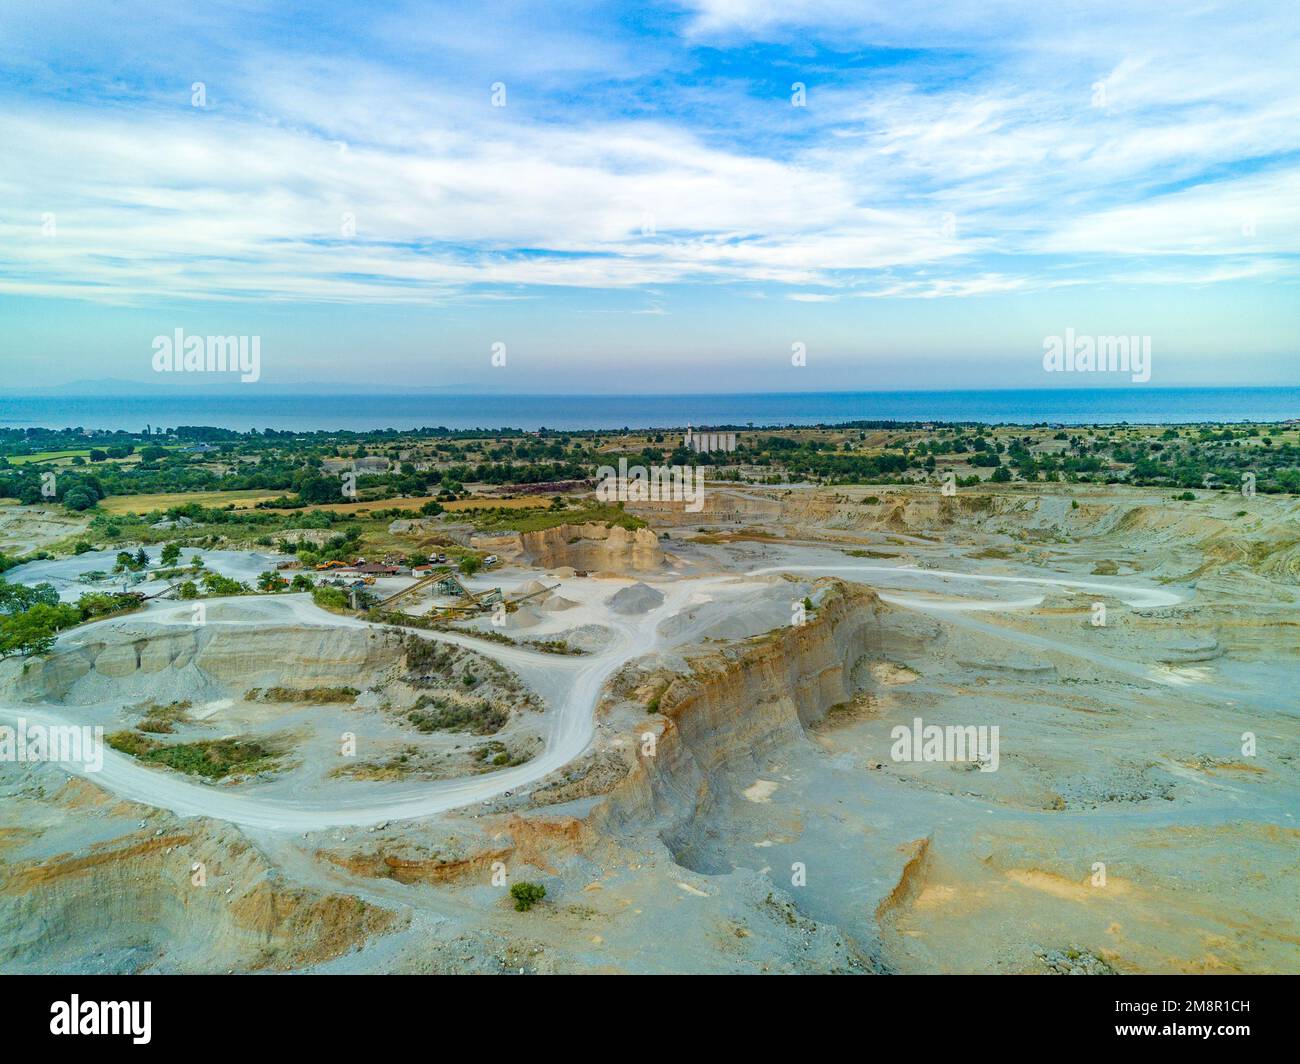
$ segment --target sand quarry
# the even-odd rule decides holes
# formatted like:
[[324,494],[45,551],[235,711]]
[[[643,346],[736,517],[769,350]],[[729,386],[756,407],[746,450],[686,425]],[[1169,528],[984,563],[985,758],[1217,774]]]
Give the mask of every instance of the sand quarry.
[[[496,627],[485,617],[444,632],[381,626],[319,609],[306,594],[234,598],[169,602],[65,632],[48,658],[0,663],[0,722],[100,724],[109,734],[165,719],[164,741],[259,740],[276,756],[248,772],[210,781],[110,749],[97,773],[46,763],[0,762],[0,971],[9,972],[1087,972],[1292,972],[1300,970],[1300,730],[1295,689],[1300,608],[1300,502],[1222,495],[1173,504],[1161,493],[1121,487],[1024,485],[993,490],[712,488],[702,514],[645,506],[651,530],[568,529],[492,540],[505,565],[471,582],[533,597]],[[997,730],[997,749],[965,757],[898,756],[897,727]],[[89,555],[11,570],[11,581],[50,580],[74,598],[78,574],[104,560]],[[210,551],[208,566],[245,579],[276,558]],[[513,910],[507,888],[518,880],[544,884],[547,898],[527,913]],[[582,653],[548,653],[538,644],[559,639]]]

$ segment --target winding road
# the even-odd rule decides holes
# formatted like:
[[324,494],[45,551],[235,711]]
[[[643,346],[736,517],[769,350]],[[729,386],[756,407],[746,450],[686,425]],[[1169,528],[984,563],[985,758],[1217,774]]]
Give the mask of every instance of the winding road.
[[[79,766],[62,765],[65,770],[83,775],[122,798],[187,816],[211,817],[246,827],[275,831],[304,832],[429,817],[525,789],[584,754],[595,734],[595,712],[604,685],[622,665],[648,653],[692,641],[703,623],[681,625],[670,640],[659,631],[662,622],[694,606],[756,589],[756,578],[781,573],[815,572],[860,581],[863,574],[889,574],[890,580],[961,581],[1078,588],[1114,596],[1136,607],[1176,605],[1183,597],[1164,590],[1063,578],[995,576],[908,567],[855,564],[833,565],[794,563],[764,568],[745,574],[644,581],[664,594],[663,603],[648,612],[628,617],[603,608],[598,619],[613,634],[610,644],[598,653],[581,657],[566,657],[498,644],[455,633],[409,630],[413,635],[465,647],[512,668],[549,703],[543,752],[523,765],[473,777],[416,784],[389,784],[350,795],[341,788],[327,799],[297,800],[239,793],[144,764],[106,748],[101,772],[89,773]],[[368,622],[319,610],[306,595],[208,601],[206,623],[271,623],[288,620],[314,626],[370,627]],[[1022,610],[1038,605],[1043,598],[1010,600],[980,599],[940,601],[886,593],[880,597],[901,606],[920,609],[973,610]],[[49,725],[73,724],[66,707],[0,703],[0,722]],[[591,611],[615,588],[610,583],[578,580],[565,582],[561,594],[583,600]],[[193,605],[156,605],[145,616],[157,624],[193,625]],[[83,637],[94,625],[67,632],[60,642]]]

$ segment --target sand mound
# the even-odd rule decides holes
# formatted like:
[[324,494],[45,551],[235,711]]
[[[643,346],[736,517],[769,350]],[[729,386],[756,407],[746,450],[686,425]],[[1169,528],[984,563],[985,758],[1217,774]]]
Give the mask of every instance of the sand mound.
[[514,629],[535,627],[541,621],[541,617],[530,606],[523,606],[508,616],[507,622],[509,627]]
[[639,583],[619,590],[606,601],[611,610],[622,615],[637,615],[647,613],[661,605],[664,601],[663,594],[643,583]]
[[574,601],[555,594],[553,594],[541,600],[539,608],[547,612],[558,612],[574,608],[579,604]]

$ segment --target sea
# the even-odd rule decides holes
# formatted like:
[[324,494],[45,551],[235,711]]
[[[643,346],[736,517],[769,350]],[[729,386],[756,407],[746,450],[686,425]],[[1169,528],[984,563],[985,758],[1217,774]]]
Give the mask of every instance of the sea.
[[998,424],[1173,424],[1286,420],[1300,418],[1300,387],[1248,387],[1139,388],[652,395],[455,395],[438,392],[387,395],[299,394],[239,390],[213,395],[0,395],[0,426],[128,430],[207,426],[236,430],[323,431],[409,430],[415,428],[561,430],[701,427],[736,428],[832,424],[853,421],[935,421]]

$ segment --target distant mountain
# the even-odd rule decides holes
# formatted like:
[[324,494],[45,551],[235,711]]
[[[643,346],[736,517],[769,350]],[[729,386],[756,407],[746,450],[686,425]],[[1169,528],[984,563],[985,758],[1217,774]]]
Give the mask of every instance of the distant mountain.
[[19,388],[8,387],[0,388],[0,395],[44,397],[137,397],[143,395],[188,395],[197,397],[228,394],[242,391],[249,394],[266,395],[336,395],[445,393],[463,387],[457,384],[384,386],[369,382],[362,383],[316,382],[304,383],[264,381],[257,384],[254,392],[249,392],[251,386],[234,378],[215,377],[204,374],[191,376],[181,375],[159,375],[167,379],[136,381],[117,378],[84,379],[51,386]]

